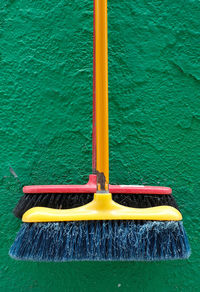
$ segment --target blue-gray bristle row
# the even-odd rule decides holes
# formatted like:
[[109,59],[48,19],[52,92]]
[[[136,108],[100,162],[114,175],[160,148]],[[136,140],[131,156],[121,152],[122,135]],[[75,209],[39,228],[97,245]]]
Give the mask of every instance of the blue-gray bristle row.
[[21,228],[17,235],[16,239],[11,248],[9,253],[11,257],[22,260],[45,261],[57,261],[92,260],[97,260],[101,261],[106,260],[114,260],[118,261],[122,260],[145,261],[180,259],[188,258],[190,254],[190,249],[187,237],[182,222],[168,221],[135,221],[131,220],[121,221],[111,221],[85,221],[69,222],[47,223],[23,223]]

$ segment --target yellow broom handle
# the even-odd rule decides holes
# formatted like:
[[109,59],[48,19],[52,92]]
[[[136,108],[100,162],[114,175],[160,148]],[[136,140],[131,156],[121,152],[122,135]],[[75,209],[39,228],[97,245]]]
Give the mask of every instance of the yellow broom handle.
[[96,60],[96,131],[97,159],[97,173],[101,173],[101,177],[104,176],[105,181],[105,185],[98,184],[98,190],[108,190],[109,178],[109,151],[108,128],[108,46],[107,23],[107,0],[95,0],[95,38]]

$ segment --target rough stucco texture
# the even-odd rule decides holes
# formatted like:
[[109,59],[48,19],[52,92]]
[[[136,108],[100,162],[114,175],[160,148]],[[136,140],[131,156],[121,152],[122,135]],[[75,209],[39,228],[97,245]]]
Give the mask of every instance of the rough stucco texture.
[[42,0],[5,0],[0,2],[0,165],[1,193],[0,210],[1,214],[0,259],[1,263],[0,284],[0,291],[161,291],[165,292],[182,291],[199,291],[200,284],[199,275],[200,270],[199,247],[200,216],[199,209],[200,187],[200,145],[199,141],[200,129],[200,2],[196,0],[174,1],[170,0],[162,1],[156,0],[114,1],[110,0],[108,4],[109,28],[109,99],[110,127],[110,178],[112,183],[165,185],[173,188],[173,193],[182,211],[185,225],[191,244],[192,254],[189,260],[157,263],[104,263],[48,263],[18,262],[9,258],[8,251],[20,226],[20,221],[12,216],[12,210],[22,194],[22,186],[27,184],[76,183],[85,183],[91,170],[92,72],[92,1]]

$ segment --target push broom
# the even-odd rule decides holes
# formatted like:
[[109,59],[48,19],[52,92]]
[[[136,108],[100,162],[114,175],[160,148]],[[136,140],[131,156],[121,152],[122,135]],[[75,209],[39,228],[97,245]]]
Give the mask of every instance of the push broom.
[[[81,193],[95,193],[92,201],[80,207],[61,210],[43,207],[34,207],[25,212],[22,218],[23,224],[10,251],[10,256],[17,259],[43,261],[95,260],[156,260],[189,258],[190,250],[182,221],[182,216],[178,209],[169,204],[153,207],[143,208],[150,200],[145,200],[145,193],[150,198],[156,196],[161,198],[171,194],[171,189],[162,187],[128,186],[117,186],[109,185],[108,125],[108,74],[107,51],[107,0],[95,0],[95,18],[96,78],[96,174],[86,186],[68,186],[67,189],[78,194],[81,188]],[[137,204],[139,208],[129,207],[116,203],[112,198],[112,194],[121,197],[132,196],[136,197],[131,203],[142,200]],[[64,187],[63,197],[67,193],[66,186],[45,186],[50,192],[58,187],[57,193],[61,193]],[[143,205],[142,198],[145,202]]]
[[[93,121],[92,166],[92,173],[89,177],[89,182],[85,185],[43,185],[25,186],[23,189],[24,194],[19,201],[13,212],[16,217],[21,218],[26,211],[33,207],[40,206],[58,209],[65,209],[77,207],[89,203],[93,198],[93,193],[97,191],[97,179],[100,183],[103,177],[97,170],[96,165],[96,69],[96,60],[95,53],[96,49],[95,27],[95,0],[94,1],[93,26],[94,27],[93,36]],[[141,186],[109,185],[109,189],[113,196],[113,200],[118,203],[131,207],[141,208],[167,205],[178,208],[172,194],[172,190],[166,187],[146,186]]]

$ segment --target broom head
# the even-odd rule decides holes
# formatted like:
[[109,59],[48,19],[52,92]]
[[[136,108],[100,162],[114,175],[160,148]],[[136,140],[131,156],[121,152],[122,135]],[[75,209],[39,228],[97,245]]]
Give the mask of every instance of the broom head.
[[137,209],[119,205],[112,200],[111,194],[96,193],[93,201],[84,206],[67,210],[54,210],[47,208],[33,208],[26,212],[23,217],[24,222],[9,252],[10,256],[16,259],[24,260],[43,261],[57,261],[92,260],[113,260],[117,261],[122,260],[149,261],[161,260],[182,259],[188,258],[190,254],[190,249],[187,237],[181,220],[182,216],[176,208],[169,206],[163,206]]

